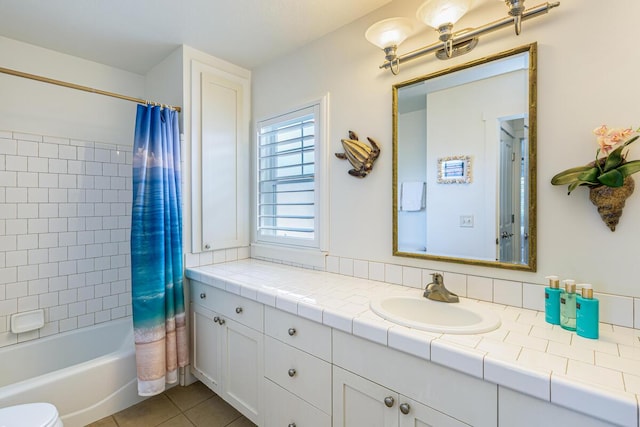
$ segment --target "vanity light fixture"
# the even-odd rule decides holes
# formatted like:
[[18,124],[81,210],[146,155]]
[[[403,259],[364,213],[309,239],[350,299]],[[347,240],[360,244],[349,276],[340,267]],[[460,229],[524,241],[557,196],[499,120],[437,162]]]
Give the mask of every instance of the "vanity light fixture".
[[385,59],[388,63],[389,67],[393,74],[397,74],[399,70],[398,68],[399,64],[396,53],[397,48],[409,35],[414,28],[409,18],[397,17],[383,20],[372,25],[365,33],[365,38],[371,43],[382,49],[385,53]]
[[504,2],[508,8],[508,17],[488,23],[478,28],[468,28],[453,33],[453,25],[469,10],[472,0],[427,0],[418,9],[416,15],[418,19],[438,32],[440,41],[402,55],[397,55],[397,48],[408,36],[412,29],[411,21],[406,18],[389,18],[374,24],[366,31],[365,36],[368,41],[382,49],[385,53],[385,62],[378,68],[389,69],[396,76],[399,72],[400,63],[410,61],[433,52],[440,59],[448,59],[470,52],[477,44],[480,36],[514,24],[516,36],[520,34],[522,21],[546,14],[550,10],[559,6],[561,2],[544,3],[527,10],[524,6],[524,0],[498,0]]

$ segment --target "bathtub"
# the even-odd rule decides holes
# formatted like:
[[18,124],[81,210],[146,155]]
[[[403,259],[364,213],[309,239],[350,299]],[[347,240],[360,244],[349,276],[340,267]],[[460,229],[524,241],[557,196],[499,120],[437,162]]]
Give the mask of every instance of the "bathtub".
[[123,409],[144,399],[137,395],[136,371],[132,323],[131,317],[105,323],[14,345],[0,349],[0,407],[32,402],[49,402],[56,406],[66,427],[80,427]]

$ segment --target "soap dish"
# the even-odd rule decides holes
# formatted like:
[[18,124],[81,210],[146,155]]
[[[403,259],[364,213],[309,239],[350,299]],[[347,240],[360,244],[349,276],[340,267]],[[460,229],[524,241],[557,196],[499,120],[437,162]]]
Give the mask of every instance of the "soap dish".
[[11,332],[15,334],[27,332],[39,329],[44,326],[44,310],[42,309],[12,314],[10,317]]

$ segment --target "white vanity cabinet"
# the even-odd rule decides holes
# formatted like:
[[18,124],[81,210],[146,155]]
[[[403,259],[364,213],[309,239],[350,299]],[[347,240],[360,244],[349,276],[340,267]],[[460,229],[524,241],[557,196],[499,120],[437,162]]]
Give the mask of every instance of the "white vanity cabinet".
[[331,341],[331,328],[270,307],[265,307],[265,341],[264,366],[265,414],[264,423],[265,427],[295,426],[300,427],[331,427],[332,400]]
[[561,426],[602,427],[610,427],[614,425],[551,403],[499,386],[499,426],[509,426],[516,425],[520,427]]
[[[415,418],[420,418],[425,425],[465,425],[495,427],[497,423],[497,385],[482,380],[410,355],[334,329],[333,335],[334,393],[334,427],[359,424],[340,424],[341,420],[349,420],[344,414],[353,414],[355,418],[360,413],[367,413],[368,408],[374,408],[394,423],[389,425],[420,425]],[[394,400],[395,411],[386,411],[385,398],[391,396]],[[397,417],[402,410],[401,404],[409,404],[408,412],[412,417]],[[364,387],[357,377],[364,377],[370,384],[372,388]],[[338,368],[351,372],[354,376],[345,376]],[[336,379],[346,377],[342,386]],[[352,410],[349,396],[355,402]],[[360,389],[349,384],[361,385]]]
[[374,427],[418,427],[422,426],[455,427],[463,427],[468,425],[394,391],[338,367],[334,365],[333,372],[333,398],[334,404],[333,427],[357,427],[361,426]]
[[191,285],[192,302],[191,307],[192,319],[192,374],[253,422],[260,425],[262,421],[262,395],[261,388],[263,377],[263,305],[239,296],[225,292],[192,280]]

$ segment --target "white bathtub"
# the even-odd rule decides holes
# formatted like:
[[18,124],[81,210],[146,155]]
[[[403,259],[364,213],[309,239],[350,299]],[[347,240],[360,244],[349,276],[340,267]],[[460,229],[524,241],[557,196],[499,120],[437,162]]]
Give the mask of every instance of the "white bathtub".
[[0,407],[32,402],[49,402],[56,406],[66,427],[80,427],[123,409],[142,400],[137,394],[136,371],[132,323],[131,318],[125,318],[98,325],[79,329],[0,349]]

